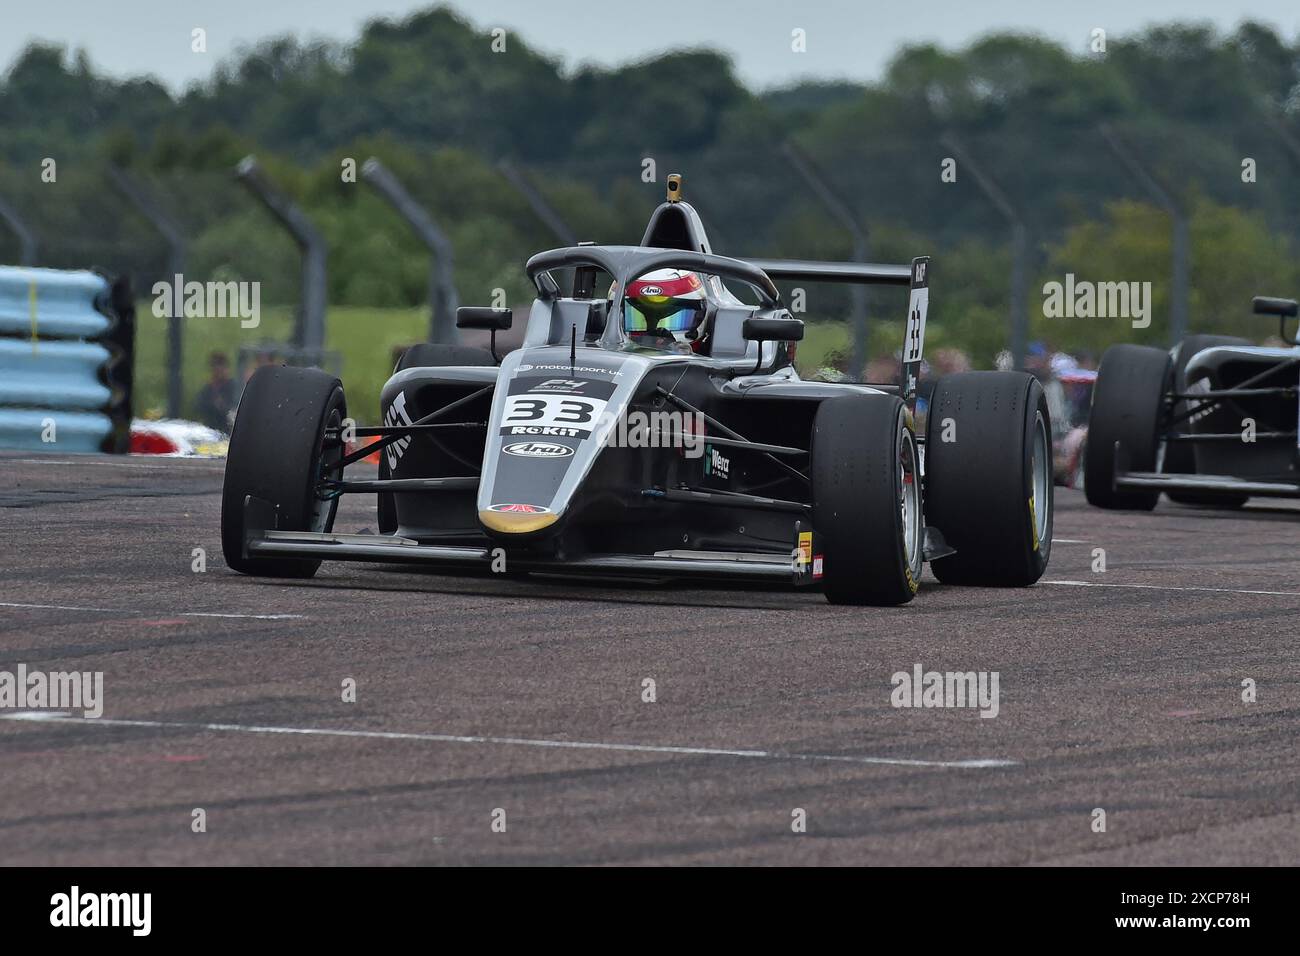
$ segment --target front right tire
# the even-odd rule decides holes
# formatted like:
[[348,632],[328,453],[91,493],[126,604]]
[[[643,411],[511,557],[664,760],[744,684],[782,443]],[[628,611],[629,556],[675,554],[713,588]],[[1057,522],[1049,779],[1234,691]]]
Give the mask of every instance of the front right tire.
[[341,442],[324,443],[325,429],[340,427],[347,414],[342,385],[338,379],[316,368],[263,367],[249,379],[240,400],[228,450],[222,497],[221,532],[223,553],[228,566],[242,573],[268,577],[309,578],[317,572],[321,561],[288,558],[244,557],[243,548],[245,532],[244,501],[248,495],[267,501],[276,509],[278,530],[327,532],[332,529],[338,499],[323,499],[316,494],[323,466],[342,457]]

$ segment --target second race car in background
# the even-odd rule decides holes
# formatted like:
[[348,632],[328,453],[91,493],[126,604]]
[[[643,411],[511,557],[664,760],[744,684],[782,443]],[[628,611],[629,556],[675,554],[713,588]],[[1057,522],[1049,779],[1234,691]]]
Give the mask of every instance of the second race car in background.
[[1300,458],[1297,445],[1297,396],[1300,392],[1300,343],[1286,333],[1287,320],[1297,316],[1297,301],[1257,296],[1252,302],[1255,314],[1279,317],[1286,347],[1253,346],[1239,337],[1190,335],[1171,351],[1128,344],[1112,346],[1103,356],[1095,385],[1086,446],[1085,489],[1088,501],[1097,507],[1152,510],[1163,492],[1175,502],[1233,509],[1255,496],[1300,498]]

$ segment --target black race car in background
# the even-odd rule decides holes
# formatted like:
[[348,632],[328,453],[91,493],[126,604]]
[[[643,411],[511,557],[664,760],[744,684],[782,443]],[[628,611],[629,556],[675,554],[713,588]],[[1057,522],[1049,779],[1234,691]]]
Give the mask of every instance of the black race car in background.
[[1253,496],[1300,497],[1300,455],[1297,444],[1297,397],[1300,392],[1300,346],[1286,332],[1287,319],[1297,316],[1297,301],[1257,296],[1253,301],[1254,313],[1280,317],[1283,339],[1293,347],[1259,347],[1239,338],[1211,335],[1190,335],[1171,351],[1127,344],[1112,346],[1103,356],[1093,394],[1086,449],[1085,490],[1088,501],[1097,507],[1151,510],[1162,492],[1178,503],[1238,508]]
[[[1009,586],[1032,585],[1047,567],[1052,531],[1051,421],[1042,388],[1031,375],[1013,372],[970,372],[945,377],[936,384],[925,435],[916,435],[913,414],[928,303],[929,259],[902,265],[748,261],[714,255],[698,215],[682,198],[675,175],[639,246],[582,245],[535,254],[525,268],[537,291],[521,348],[498,361],[491,350],[425,343],[408,350],[382,392],[382,426],[352,427],[341,382],[319,369],[259,369],[244,391],[231,439],[223,496],[222,539],[227,564],[246,574],[306,578],[325,560],[423,563],[495,571],[819,586],[833,603],[895,605],[912,600],[926,559],[941,582]],[[804,324],[787,312],[773,279],[887,284],[910,290],[902,386],[803,382],[792,365],[790,344],[802,338]],[[669,269],[695,274],[706,319],[687,339],[629,325],[628,286]],[[377,494],[379,535],[333,532],[339,495]],[[466,307],[457,313],[461,328],[508,329],[510,311]],[[378,478],[352,478],[344,470],[379,448],[384,452]],[[350,432],[378,441],[349,453],[343,445]]]

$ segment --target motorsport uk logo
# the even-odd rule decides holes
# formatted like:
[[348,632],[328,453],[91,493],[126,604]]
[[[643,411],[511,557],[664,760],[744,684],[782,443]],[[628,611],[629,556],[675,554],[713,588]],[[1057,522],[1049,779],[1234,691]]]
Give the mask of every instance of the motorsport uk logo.
[[68,893],[55,893],[50,900],[51,908],[50,925],[59,928],[99,927],[129,927],[135,937],[149,936],[151,929],[152,893],[83,893],[77,885],[73,885]]
[[62,711],[82,711],[82,717],[99,718],[103,712],[103,672],[46,672],[38,670],[29,670],[26,664],[19,663],[14,671],[0,670],[0,709],[27,710],[52,709]]

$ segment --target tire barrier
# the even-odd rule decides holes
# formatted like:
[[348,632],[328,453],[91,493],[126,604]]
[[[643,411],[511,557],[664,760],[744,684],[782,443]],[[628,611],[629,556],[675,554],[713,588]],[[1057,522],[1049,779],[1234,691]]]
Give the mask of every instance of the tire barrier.
[[60,452],[127,452],[132,411],[134,333],[134,304],[128,279],[113,280],[93,272],[0,266],[0,448]]

